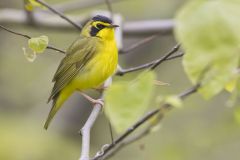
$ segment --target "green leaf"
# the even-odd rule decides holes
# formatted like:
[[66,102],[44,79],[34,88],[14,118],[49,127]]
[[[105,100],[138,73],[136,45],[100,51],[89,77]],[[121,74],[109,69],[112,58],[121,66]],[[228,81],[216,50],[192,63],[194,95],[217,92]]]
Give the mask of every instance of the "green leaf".
[[30,47],[34,52],[39,53],[40,53],[44,52],[48,45],[48,43],[49,41],[47,36],[44,35],[39,37],[29,39],[28,42],[29,49]]
[[165,98],[165,102],[173,106],[173,107],[180,108],[181,108],[183,104],[182,105],[182,101],[179,97],[175,96],[168,96]]
[[39,3],[35,1],[37,0],[25,0],[25,9],[29,11],[32,11],[35,7],[39,7],[43,9],[45,9],[45,7]]
[[147,108],[151,99],[153,92],[154,85],[155,73],[151,71],[152,72],[144,72],[141,74],[134,80],[130,82],[117,82],[108,88],[105,94],[105,106],[104,110],[106,114],[110,120],[113,126],[118,133],[120,133],[124,131],[140,118],[143,115]]
[[240,23],[239,19],[240,15],[240,1],[234,0],[194,0],[196,1],[191,1],[184,7],[180,11],[177,15],[175,32],[178,40],[182,45],[182,46],[185,51],[183,62],[184,69],[192,83],[196,84],[200,78],[202,86],[199,91],[206,99],[210,98],[219,93],[231,79],[234,70],[238,67],[239,61],[240,27]]

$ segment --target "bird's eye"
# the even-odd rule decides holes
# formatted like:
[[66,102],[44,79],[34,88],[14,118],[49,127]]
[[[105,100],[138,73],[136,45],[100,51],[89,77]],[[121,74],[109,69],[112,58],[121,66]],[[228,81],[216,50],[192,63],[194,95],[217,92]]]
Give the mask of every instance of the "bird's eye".
[[105,26],[101,24],[97,24],[96,27],[101,30],[101,28],[102,30]]

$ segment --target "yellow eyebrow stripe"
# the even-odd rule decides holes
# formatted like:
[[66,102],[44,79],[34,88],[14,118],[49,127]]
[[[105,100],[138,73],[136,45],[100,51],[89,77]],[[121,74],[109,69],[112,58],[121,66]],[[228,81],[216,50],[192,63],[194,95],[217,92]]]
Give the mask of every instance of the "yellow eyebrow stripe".
[[105,23],[100,21],[96,21],[92,23],[92,24],[95,28],[97,24],[101,24],[105,26],[109,26],[110,24],[109,23]]

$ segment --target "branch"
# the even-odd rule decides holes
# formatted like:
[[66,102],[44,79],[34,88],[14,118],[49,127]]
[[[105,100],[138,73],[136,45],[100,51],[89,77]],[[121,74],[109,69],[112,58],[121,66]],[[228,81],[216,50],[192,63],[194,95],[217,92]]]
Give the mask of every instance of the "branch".
[[[167,34],[172,34],[173,29],[174,25],[174,21],[172,19],[164,20],[159,20],[155,19],[157,20],[153,20],[131,21],[124,21],[123,25],[121,27],[125,36],[148,36],[156,34],[164,35]],[[39,27],[44,27],[48,29],[60,30],[69,31],[73,31],[72,29],[72,25],[64,21],[59,20],[58,16],[41,12],[34,12],[34,16],[36,25]],[[14,24],[27,25],[28,23],[26,16],[24,11],[15,9],[1,9],[0,12],[0,23],[3,24]],[[82,23],[91,16],[71,16],[71,17],[75,22]]]
[[19,33],[9,29],[1,25],[0,24],[0,28],[4,29],[4,30],[16,35],[18,35],[24,37],[28,39],[31,39],[31,37],[25,34]]
[[37,2],[44,6],[54,13],[61,17],[63,19],[70,23],[72,25],[80,31],[81,31],[82,27],[83,26],[76,24],[78,23],[73,22],[72,20],[67,17],[62,13],[53,8],[45,2],[40,0],[36,0],[36,2]]
[[48,45],[47,48],[47,49],[51,49],[61,53],[66,54],[66,52],[62,50],[52,46]]
[[167,53],[163,56],[158,59],[148,63],[135,67],[134,67],[127,69],[122,69],[120,68],[116,73],[116,75],[121,76],[122,76],[127,73],[133,72],[147,68],[149,68],[149,66],[151,70],[155,69],[156,67],[165,61],[174,59],[180,57],[184,56],[183,55],[182,51],[180,54],[174,56],[170,56],[172,55],[179,50],[180,46],[179,44],[174,47]]
[[[20,33],[9,29],[1,25],[0,24],[0,28],[1,28],[10,33],[21,36],[27,39],[31,39],[31,37],[25,34]],[[49,46],[48,44],[47,49],[51,49],[61,53],[65,54],[65,51],[59,49],[50,45]]]
[[119,53],[120,54],[125,54],[130,52],[136,49],[137,48],[142,46],[148,43],[149,42],[150,42],[158,37],[158,35],[152,35],[150,36],[145,38],[136,43],[135,43],[129,47],[125,49],[120,50]]
[[[150,119],[154,116],[160,113],[162,113],[163,114],[160,114],[159,122],[163,117],[165,112],[171,109],[172,107],[170,104],[166,103],[161,106],[161,107],[150,112],[143,117],[138,121],[124,133],[111,144],[106,147],[101,151],[99,152],[103,154],[101,154],[97,153],[93,160],[98,160],[107,154],[112,150],[119,144],[124,140],[139,127]],[[196,92],[200,86],[199,84],[196,85],[182,92],[177,96],[182,99],[183,99]],[[104,146],[106,146],[105,144]]]
[[93,106],[93,109],[89,117],[88,118],[88,119],[81,130],[82,140],[82,145],[81,156],[79,160],[89,160],[90,143],[90,131],[94,123],[97,118],[99,113],[100,113],[101,109],[102,106],[99,104],[97,104]]
[[[101,110],[102,106],[99,104],[95,104],[91,113],[86,122],[81,130],[82,138],[82,147],[81,156],[79,160],[89,160],[90,143],[90,133],[91,129]],[[110,78],[106,80],[103,87],[106,88],[110,86],[112,82],[112,78],[110,76]],[[100,99],[103,99],[103,92],[102,95]]]
[[171,49],[173,50],[171,50],[165,55],[160,59],[155,62],[156,63],[152,65],[150,69],[153,70],[159,65],[173,54],[179,50],[180,46],[180,44],[177,44],[176,46]]
[[165,61],[175,59],[183,56],[184,54],[184,52],[179,52],[181,53],[168,57],[170,58],[165,59],[167,60]]

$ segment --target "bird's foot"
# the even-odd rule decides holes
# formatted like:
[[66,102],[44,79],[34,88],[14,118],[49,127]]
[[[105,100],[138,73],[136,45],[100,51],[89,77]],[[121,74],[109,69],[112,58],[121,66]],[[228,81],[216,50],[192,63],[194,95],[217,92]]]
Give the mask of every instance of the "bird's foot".
[[88,95],[82,92],[80,92],[82,96],[92,103],[92,104],[96,105],[94,104],[100,104],[103,108],[104,104],[104,103],[103,99],[94,99]]
[[100,104],[102,108],[104,106],[104,102],[103,99],[94,99],[93,105],[94,104]]

